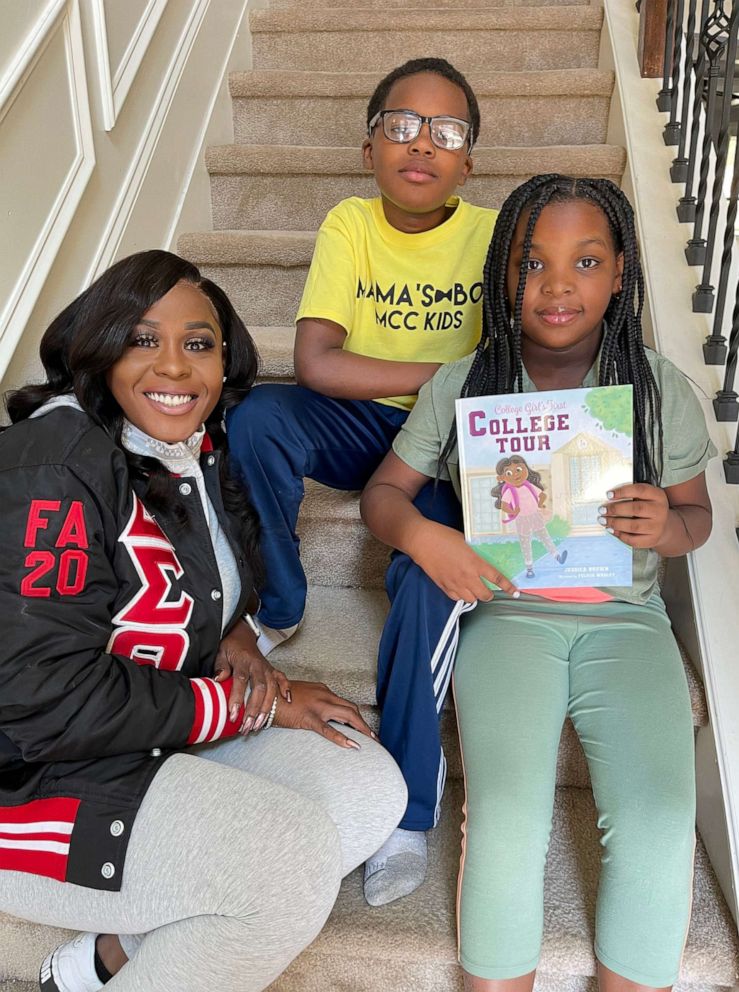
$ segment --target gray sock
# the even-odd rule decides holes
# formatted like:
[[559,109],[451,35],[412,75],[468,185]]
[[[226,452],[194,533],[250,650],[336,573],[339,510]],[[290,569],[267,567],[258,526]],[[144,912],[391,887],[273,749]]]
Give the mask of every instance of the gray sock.
[[367,902],[373,906],[383,905],[409,894],[421,885],[425,878],[427,865],[427,847],[425,831],[412,831],[396,828],[384,845],[365,863],[364,880],[364,892]]

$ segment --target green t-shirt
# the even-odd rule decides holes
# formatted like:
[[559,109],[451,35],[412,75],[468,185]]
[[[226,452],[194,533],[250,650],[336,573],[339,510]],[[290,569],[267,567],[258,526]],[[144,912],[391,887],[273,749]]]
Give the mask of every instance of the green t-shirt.
[[[665,357],[647,349],[646,353],[661,396],[664,456],[661,484],[663,488],[683,483],[702,473],[716,450],[709,437],[701,407],[686,377]],[[394,440],[393,451],[411,468],[431,478],[435,477],[439,458],[455,418],[455,404],[471,366],[472,356],[442,367],[421,389],[413,411]],[[651,549],[633,549],[633,587],[610,587],[602,591],[615,600],[644,604],[656,589],[659,555]],[[456,448],[449,457],[448,470],[443,467],[440,477],[451,481],[457,495],[461,500],[458,455]],[[596,386],[598,381],[598,362],[585,375],[582,387]],[[537,391],[524,368],[523,392]]]
[[[456,209],[443,223],[430,230],[414,234],[398,231],[387,222],[380,199],[347,198],[331,210],[318,231],[313,259],[296,319],[306,318],[329,319],[346,330],[343,349],[366,357],[403,362],[448,363],[462,358],[476,347],[481,331],[482,270],[498,211],[468,204],[455,195],[447,203]],[[381,398],[380,402],[409,411],[415,403],[416,395]]]

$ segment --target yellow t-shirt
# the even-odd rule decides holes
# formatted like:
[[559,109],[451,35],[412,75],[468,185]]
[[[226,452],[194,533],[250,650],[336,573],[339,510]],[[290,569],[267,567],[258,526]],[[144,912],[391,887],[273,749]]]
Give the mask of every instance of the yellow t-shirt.
[[[456,209],[446,221],[431,230],[413,235],[399,231],[387,223],[380,198],[366,199],[351,196],[331,210],[318,231],[314,255],[296,320],[305,318],[328,319],[341,325],[347,332],[342,348],[358,355],[394,361],[447,363],[461,358],[475,348],[481,333],[482,270],[497,214],[495,210],[473,206],[454,196],[447,202]],[[416,395],[386,397],[378,401],[409,411],[414,406]]]

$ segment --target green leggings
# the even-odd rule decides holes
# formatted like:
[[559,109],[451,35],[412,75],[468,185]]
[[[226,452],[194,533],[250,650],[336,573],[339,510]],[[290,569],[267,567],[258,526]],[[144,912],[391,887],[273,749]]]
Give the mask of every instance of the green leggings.
[[541,945],[543,914],[543,875],[551,825],[559,738],[565,716],[571,717],[588,761],[603,847],[596,915],[595,952],[605,966],[629,980],[660,988],[676,981],[690,914],[695,810],[693,731],[691,708],[683,665],[661,599],[655,596],[644,606],[613,602],[591,606],[497,599],[464,616],[454,681],[466,784],[466,838],[460,881],[459,931],[461,965],[472,975],[495,980],[516,977],[536,969]]

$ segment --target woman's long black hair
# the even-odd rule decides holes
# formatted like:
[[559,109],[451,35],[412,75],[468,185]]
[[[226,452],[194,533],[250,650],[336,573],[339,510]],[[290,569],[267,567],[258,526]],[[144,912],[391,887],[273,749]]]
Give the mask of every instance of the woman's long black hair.
[[[483,330],[470,370],[462,388],[462,397],[522,392],[523,382],[521,314],[533,231],[542,209],[550,204],[578,201],[590,202],[601,209],[607,219],[617,254],[623,253],[622,289],[612,297],[605,314],[599,373],[599,385],[633,384],[634,402],[634,480],[659,485],[663,458],[661,408],[659,391],[647,358],[642,338],[641,324],[644,296],[644,286],[632,208],[627,198],[615,184],[605,179],[577,179],[557,174],[546,174],[534,177],[512,192],[500,210],[483,270]],[[507,290],[507,270],[515,231],[520,218],[528,212],[527,222],[515,299],[511,308]],[[456,431],[453,426],[440,457],[440,466],[445,465],[456,444]]]
[[[67,394],[75,396],[85,412],[120,445],[124,415],[105,381],[108,371],[123,356],[143,315],[181,280],[196,286],[212,302],[225,343],[225,379],[221,396],[205,425],[215,447],[225,451],[221,466],[221,483],[224,506],[239,521],[241,542],[258,582],[262,580],[262,567],[258,550],[259,522],[241,487],[228,475],[226,439],[222,424],[225,411],[244,399],[253,384],[258,370],[258,354],[250,335],[225,293],[216,284],[202,277],[197,267],[176,255],[162,250],[149,250],[132,255],[114,264],[55,318],[42,337],[40,355],[47,379],[45,383],[27,385],[7,395],[6,405],[13,424],[26,419],[52,397]],[[124,449],[132,477],[147,480],[146,501],[155,509],[169,508],[183,527],[187,522],[187,511],[169,474],[158,460],[133,454]]]

